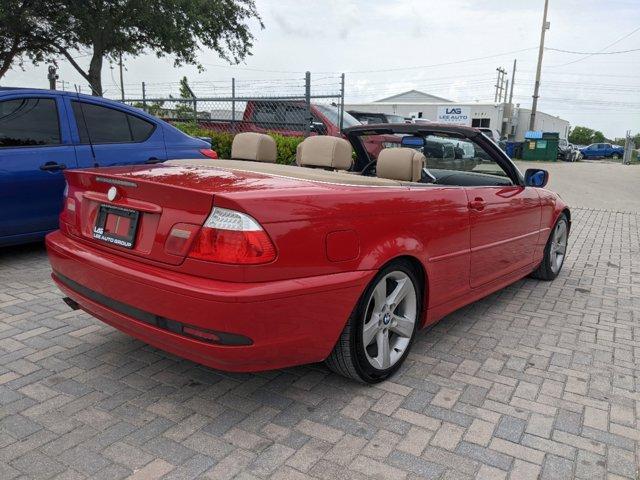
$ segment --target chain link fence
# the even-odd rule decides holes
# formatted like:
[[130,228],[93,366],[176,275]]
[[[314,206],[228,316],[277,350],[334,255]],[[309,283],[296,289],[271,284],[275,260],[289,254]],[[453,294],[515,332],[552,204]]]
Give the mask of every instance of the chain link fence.
[[[344,75],[314,78],[313,83],[311,75],[308,71],[303,78],[268,80],[237,80],[172,84],[162,83],[141,83],[141,95],[137,98],[125,98],[124,102],[144,110],[172,124],[188,124],[210,131],[234,134],[247,131],[277,133],[287,136],[306,136],[313,134],[339,135],[345,125],[344,102]],[[179,95],[167,94],[167,85],[174,91],[178,85]]]

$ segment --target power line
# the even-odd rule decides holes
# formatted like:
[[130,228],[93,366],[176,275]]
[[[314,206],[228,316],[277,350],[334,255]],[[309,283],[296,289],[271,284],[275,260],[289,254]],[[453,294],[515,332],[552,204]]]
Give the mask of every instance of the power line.
[[460,60],[427,65],[413,66],[374,70],[360,70],[344,72],[350,74],[369,73],[392,72],[398,71],[422,69],[466,63],[482,60],[495,58],[513,54],[516,53],[521,53],[527,51],[535,50],[537,47],[528,48],[517,50],[491,55]]
[[[640,26],[629,33],[609,44],[597,52],[603,52],[609,48],[617,44],[639,31],[640,31]],[[563,67],[574,64],[581,61],[591,57],[596,54],[588,54],[583,57],[564,64],[547,66],[547,68],[556,68]]]
[[566,50],[548,47],[545,47],[545,50],[547,50],[565,53],[574,54],[594,56],[597,55],[608,55],[621,54],[633,52],[640,51],[640,48],[625,50],[609,52],[604,52],[600,51],[596,52],[582,52]]
[[[357,70],[340,72],[338,71],[320,71],[314,73],[318,74],[337,74],[344,73],[349,74],[376,73],[402,71],[407,70],[415,70],[460,64],[495,58],[533,50],[538,47],[527,48],[489,55],[454,61],[424,65],[397,67],[385,69],[367,70]],[[241,67],[230,65],[211,64],[203,63],[203,65],[219,68],[229,68],[233,69],[255,71],[269,73],[305,73],[301,71],[273,70],[248,67]]]

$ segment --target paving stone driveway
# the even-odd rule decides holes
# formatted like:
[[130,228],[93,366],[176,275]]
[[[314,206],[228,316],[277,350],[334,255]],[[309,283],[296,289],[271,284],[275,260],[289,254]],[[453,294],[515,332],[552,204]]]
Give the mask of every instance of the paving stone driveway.
[[321,364],[252,375],[222,374],[155,350],[79,312],[69,311],[50,280],[45,253],[41,247],[21,247],[0,251],[0,479],[27,478],[210,478],[345,479],[349,478],[532,479],[584,478],[637,479],[640,460],[640,240],[638,215],[575,209],[569,257],[561,276],[552,283],[523,280],[446,318],[430,331],[421,333],[405,366],[391,381],[374,386],[358,385],[328,372]]

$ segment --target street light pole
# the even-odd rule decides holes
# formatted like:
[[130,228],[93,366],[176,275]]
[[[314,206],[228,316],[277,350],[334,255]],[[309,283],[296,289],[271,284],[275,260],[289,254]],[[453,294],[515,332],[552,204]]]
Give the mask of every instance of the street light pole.
[[539,90],[541,73],[542,61],[544,49],[545,36],[546,30],[548,30],[550,26],[549,22],[547,22],[548,0],[545,0],[543,18],[542,24],[538,58],[533,98],[529,128],[530,131],[534,130],[535,126],[535,120],[537,108],[537,103],[539,95]]

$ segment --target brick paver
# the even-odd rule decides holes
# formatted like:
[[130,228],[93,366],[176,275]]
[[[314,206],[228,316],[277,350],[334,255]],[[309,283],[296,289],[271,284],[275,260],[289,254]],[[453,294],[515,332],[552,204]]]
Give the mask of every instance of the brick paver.
[[136,478],[413,479],[530,479],[595,478],[637,479],[640,456],[640,215],[576,208],[568,260],[561,276],[551,284],[525,279],[450,316],[429,331],[421,332],[406,364],[392,380],[376,386],[362,386],[332,374],[320,365],[246,375],[219,373],[146,346],[80,312],[69,311],[52,282],[42,246],[26,246],[0,250],[0,478]]

